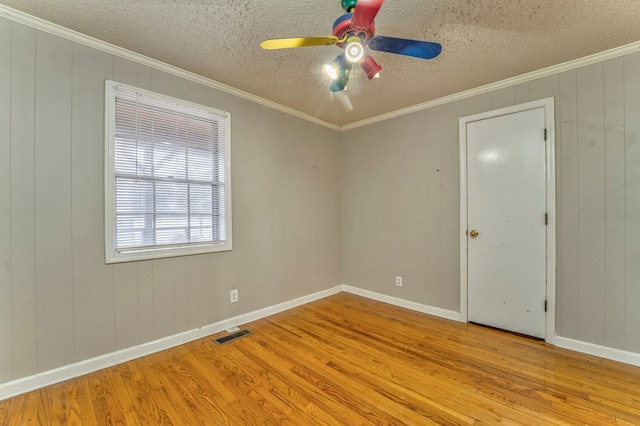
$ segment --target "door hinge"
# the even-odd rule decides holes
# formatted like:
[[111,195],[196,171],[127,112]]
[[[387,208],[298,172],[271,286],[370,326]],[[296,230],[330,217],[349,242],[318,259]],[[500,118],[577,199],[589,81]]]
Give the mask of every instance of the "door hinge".
[[549,214],[545,213],[545,217],[544,219],[545,225],[548,225],[548,215]]
[[547,300],[545,300],[544,303],[544,312],[547,312],[548,304]]
[[547,141],[548,134],[546,133],[548,133],[546,127],[544,130],[544,141]]

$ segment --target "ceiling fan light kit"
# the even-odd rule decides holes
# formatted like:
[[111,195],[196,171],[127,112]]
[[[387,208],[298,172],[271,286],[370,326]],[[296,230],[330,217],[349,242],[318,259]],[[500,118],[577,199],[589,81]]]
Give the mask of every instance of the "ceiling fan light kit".
[[345,55],[340,54],[329,63],[324,65],[323,69],[326,75],[332,80],[336,80],[339,77],[341,69],[347,66]]
[[283,39],[273,39],[262,42],[261,47],[269,50],[324,45],[336,45],[345,51],[330,63],[324,66],[325,73],[333,80],[330,86],[330,92],[335,93],[346,91],[352,64],[359,63],[369,79],[379,76],[382,67],[377,63],[371,55],[366,54],[365,49],[390,53],[422,59],[433,59],[441,53],[442,48],[439,43],[375,35],[375,27],[374,20],[383,4],[384,0],[341,0],[341,6],[347,12],[338,18],[333,25],[333,35],[322,37],[307,37]]
[[368,78],[369,79],[376,78],[374,77],[379,77],[382,67],[376,62],[372,56],[366,55],[363,62],[362,61],[361,66]]
[[334,93],[344,91],[347,89],[347,85],[351,71],[352,67],[350,64],[346,64],[339,68],[337,74],[337,79],[333,80],[330,86],[330,92]]
[[359,63],[364,57],[364,48],[359,37],[355,36],[356,37],[350,37],[347,41],[347,45],[345,49],[345,56],[348,61],[352,63]]
[[328,77],[332,80],[336,80],[338,77],[338,68],[337,68],[331,64],[326,64],[323,66],[323,70]]

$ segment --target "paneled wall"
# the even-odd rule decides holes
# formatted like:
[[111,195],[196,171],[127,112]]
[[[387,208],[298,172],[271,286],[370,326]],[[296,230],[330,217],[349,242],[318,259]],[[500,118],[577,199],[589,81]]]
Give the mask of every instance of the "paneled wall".
[[[640,249],[640,52],[343,132],[337,132],[154,69],[0,18],[0,384],[27,376],[178,333],[335,286],[342,283],[444,309],[459,311],[459,178],[458,119],[463,116],[552,96],[556,99],[557,231],[557,332],[561,336],[640,353]],[[104,263],[103,139],[105,79],[111,79],[232,112],[233,252],[110,265]],[[240,303],[228,304],[229,290],[239,288]],[[395,275],[403,276],[403,288],[395,287]]]
[[[459,311],[459,172],[458,123],[460,117],[553,96],[556,107],[557,243],[557,335],[640,354],[640,253],[640,52],[506,88],[348,131],[342,135],[343,279],[346,284],[436,307]],[[395,287],[395,275],[403,276],[403,288]]]
[[[339,137],[337,132],[233,96],[67,40],[0,18],[0,383],[6,382],[209,324],[341,284],[340,219]],[[104,79],[111,79],[232,112],[233,251],[229,252],[109,265],[104,262],[103,150],[104,146]],[[239,288],[240,303],[229,305],[229,290]]]

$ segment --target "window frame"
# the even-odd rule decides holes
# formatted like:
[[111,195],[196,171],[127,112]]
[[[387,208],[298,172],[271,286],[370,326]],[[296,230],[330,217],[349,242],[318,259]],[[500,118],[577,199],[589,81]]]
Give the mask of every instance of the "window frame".
[[[232,213],[231,156],[231,113],[217,109],[121,83],[110,80],[105,80],[105,127],[104,162],[105,236],[105,260],[106,264],[173,257],[198,254],[228,251],[232,250]],[[115,156],[116,140],[115,136],[116,118],[116,95],[118,86],[151,97],[207,111],[222,117],[225,128],[224,134],[225,156],[224,184],[225,240],[220,242],[211,242],[185,243],[179,246],[146,247],[142,249],[137,248],[118,250],[116,246],[116,183]]]

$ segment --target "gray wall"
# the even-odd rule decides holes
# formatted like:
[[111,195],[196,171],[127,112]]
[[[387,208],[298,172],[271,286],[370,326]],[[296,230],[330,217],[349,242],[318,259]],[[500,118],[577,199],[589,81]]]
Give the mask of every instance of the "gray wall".
[[[463,116],[552,96],[556,99],[557,242],[557,333],[561,336],[640,353],[640,261],[640,52],[448,104],[342,133],[343,280],[346,284],[436,307],[459,311],[459,174],[458,119]],[[395,275],[404,276],[403,288],[395,287]]]
[[[212,89],[0,18],[0,383],[185,331],[343,283],[445,309],[459,310],[459,184],[458,117],[551,96],[556,98],[558,230],[557,329],[562,336],[640,353],[640,292],[640,54],[634,54],[352,130],[342,134]],[[232,112],[234,251],[230,252],[112,265],[103,264],[103,80],[112,79]],[[240,303],[231,306],[227,299],[231,288],[240,289]],[[404,287],[395,287],[395,275],[404,277]]]
[[[256,104],[4,19],[0,19],[0,383],[178,333],[341,284],[339,133]],[[111,79],[232,112],[232,163],[234,250],[230,252],[112,265],[104,264],[103,138],[104,128],[104,79]],[[229,290],[239,288],[240,303],[229,305]]]

